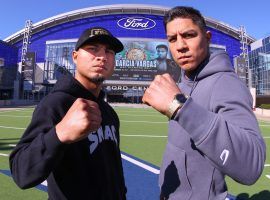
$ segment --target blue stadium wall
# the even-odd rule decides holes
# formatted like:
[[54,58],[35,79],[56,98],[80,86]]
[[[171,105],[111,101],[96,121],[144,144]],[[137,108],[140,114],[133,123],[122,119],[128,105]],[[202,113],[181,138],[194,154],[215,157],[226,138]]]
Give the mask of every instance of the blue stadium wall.
[[9,44],[5,42],[0,40],[0,58],[4,59],[4,67],[17,67],[18,59],[18,49],[12,45],[9,45]]
[[[39,32],[32,35],[31,40],[31,44],[29,50],[36,52],[36,62],[44,62],[45,57],[45,53],[46,41],[52,40],[73,39],[77,39],[83,30],[92,26],[101,26],[106,28],[112,32],[116,37],[123,38],[138,38],[161,39],[166,39],[162,20],[163,16],[140,14],[119,14],[115,15],[108,15],[93,17],[91,17],[57,25]],[[213,44],[226,46],[226,50],[228,53],[232,61],[234,56],[240,54],[240,44],[239,40],[235,38],[216,29],[209,27],[208,28],[212,33],[212,39],[211,43]],[[156,22],[156,26],[151,29],[143,30],[131,30],[122,28],[117,25],[117,21],[123,18],[128,17],[133,17],[136,16],[150,18]],[[15,46],[19,48],[18,59],[20,60],[21,51],[22,47],[22,41],[15,43]]]
[[17,61],[18,55],[18,49],[15,47],[7,43],[0,40],[0,57],[1,61],[0,68],[0,100],[12,99],[13,97],[13,92],[14,80],[16,79],[17,71],[17,67],[18,59]]

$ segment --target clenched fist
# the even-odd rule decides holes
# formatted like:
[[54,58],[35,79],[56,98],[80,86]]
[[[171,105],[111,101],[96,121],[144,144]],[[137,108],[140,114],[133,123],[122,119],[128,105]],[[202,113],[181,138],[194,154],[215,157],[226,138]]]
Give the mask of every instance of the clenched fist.
[[177,93],[181,93],[180,89],[178,87],[175,82],[170,75],[166,73],[166,74],[161,75],[157,75],[149,87],[145,92],[142,99],[143,103],[147,104],[151,106],[162,114],[167,115],[168,113],[169,104],[173,101],[174,97]]
[[100,127],[102,119],[98,104],[96,102],[80,98],[78,98],[73,104],[68,111],[64,117],[56,126],[56,131],[57,135],[61,142],[66,143],[72,143],[80,140],[88,136],[89,133],[95,131]]

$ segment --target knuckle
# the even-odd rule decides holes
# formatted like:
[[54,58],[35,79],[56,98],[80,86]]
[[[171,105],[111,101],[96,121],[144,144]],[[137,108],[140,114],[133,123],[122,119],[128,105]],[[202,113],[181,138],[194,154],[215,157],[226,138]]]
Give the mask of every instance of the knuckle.
[[156,75],[154,79],[154,81],[156,81],[160,80],[161,76],[162,75]]
[[167,73],[166,73],[162,75],[164,76],[162,77],[169,78],[170,78],[170,75]]
[[78,100],[77,98],[75,102],[80,104],[84,102],[82,98],[78,98]]
[[77,104],[75,104],[77,108],[82,109],[84,109],[86,105],[84,100],[82,98],[78,98],[75,103]]
[[148,95],[152,92],[151,91],[152,86],[148,88],[145,92],[146,95]]

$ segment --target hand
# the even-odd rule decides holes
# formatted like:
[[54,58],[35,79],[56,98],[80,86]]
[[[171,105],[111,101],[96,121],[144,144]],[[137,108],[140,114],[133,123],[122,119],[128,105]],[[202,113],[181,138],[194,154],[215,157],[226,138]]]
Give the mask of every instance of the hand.
[[142,99],[143,103],[147,104],[151,106],[162,114],[167,115],[168,113],[169,104],[173,101],[173,99],[176,94],[181,93],[180,89],[178,87],[175,82],[169,74],[165,74],[161,75],[157,75],[149,87],[145,92]]
[[102,119],[98,104],[96,102],[80,98],[78,98],[73,104],[68,111],[64,117],[56,126],[56,132],[58,137],[61,142],[66,143],[72,143],[80,140],[88,136],[89,133],[95,131],[100,127]]

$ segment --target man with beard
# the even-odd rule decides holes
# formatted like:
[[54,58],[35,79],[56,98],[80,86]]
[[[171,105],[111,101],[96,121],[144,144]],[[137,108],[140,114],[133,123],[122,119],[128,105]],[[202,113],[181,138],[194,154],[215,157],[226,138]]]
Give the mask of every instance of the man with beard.
[[10,165],[12,176],[19,187],[24,189],[33,187],[47,180],[48,184],[48,195],[50,200],[74,199],[78,200],[83,199],[92,200],[126,200],[126,191],[119,147],[119,120],[117,114],[103,99],[104,95],[101,90],[103,81],[111,76],[114,72],[115,60],[115,53],[122,51],[123,47],[122,43],[107,30],[100,27],[94,27],[84,31],[76,43],[75,50],[72,55],[73,60],[77,67],[75,78],[68,74],[63,76],[57,82],[53,89],[39,104],[35,110],[30,124],[10,156]]

